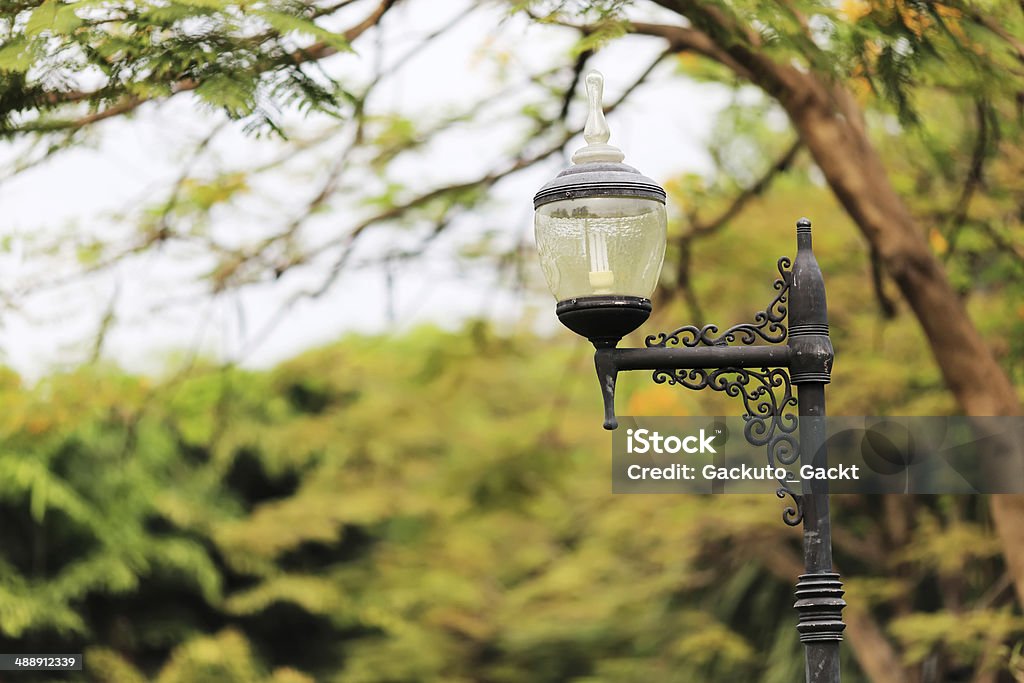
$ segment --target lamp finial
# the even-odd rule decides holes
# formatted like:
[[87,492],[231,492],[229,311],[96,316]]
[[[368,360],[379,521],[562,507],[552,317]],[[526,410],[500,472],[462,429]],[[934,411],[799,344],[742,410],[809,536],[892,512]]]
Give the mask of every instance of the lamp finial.
[[601,162],[619,163],[623,161],[624,155],[617,147],[607,144],[610,137],[610,130],[604,114],[602,102],[604,79],[602,74],[596,70],[590,72],[585,79],[588,96],[588,116],[584,131],[584,137],[588,144],[575,152],[572,158],[574,164]]

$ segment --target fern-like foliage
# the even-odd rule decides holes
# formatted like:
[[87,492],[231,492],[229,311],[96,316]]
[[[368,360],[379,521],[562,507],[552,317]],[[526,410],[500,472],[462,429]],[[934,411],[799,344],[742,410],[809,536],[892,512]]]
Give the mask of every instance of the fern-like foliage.
[[20,3],[8,9],[0,18],[0,135],[74,128],[109,113],[192,89],[201,101],[256,130],[278,130],[275,112],[284,105],[342,115],[342,87],[319,71],[313,73],[303,64],[322,55],[351,49],[345,36],[322,27],[317,18],[326,13],[315,4],[281,0],[241,3],[219,0],[119,2],[45,0],[41,3]]
[[[776,498],[611,496],[594,403],[567,399],[566,386],[590,387],[590,368],[567,347],[536,339],[501,337],[479,324],[453,334],[424,328],[398,339],[358,338],[305,354],[267,373],[209,368],[166,386],[103,369],[84,369],[23,389],[10,374],[1,377],[0,514],[0,650],[85,653],[86,669],[77,680],[270,683],[494,680],[551,683],[589,676],[597,680],[654,680],[665,670],[681,671],[679,681],[788,680],[799,677],[803,661],[793,626],[791,578],[768,572],[769,558],[799,557],[796,537],[779,521]],[[920,504],[913,541],[885,555],[907,576],[957,583],[959,595],[981,595],[999,571],[997,543],[969,510],[952,515],[940,500]],[[970,639],[958,632],[964,621],[924,589],[919,596],[936,615],[909,612],[893,623],[894,643],[916,662],[922,651],[946,650],[959,666],[985,661],[983,632],[1011,644],[1022,623],[1005,604],[972,613]],[[853,600],[884,616],[919,580],[898,578],[838,548]],[[885,522],[872,507],[839,507],[837,524],[878,539]],[[644,390],[622,396],[636,410],[665,403]],[[849,680],[863,680],[850,663]]]

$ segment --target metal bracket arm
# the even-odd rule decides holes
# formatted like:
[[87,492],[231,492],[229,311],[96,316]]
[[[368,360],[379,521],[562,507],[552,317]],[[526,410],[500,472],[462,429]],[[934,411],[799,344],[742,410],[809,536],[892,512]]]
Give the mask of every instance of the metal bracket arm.
[[[766,447],[769,465],[792,465],[799,456],[799,445],[795,433],[799,425],[793,410],[797,405],[790,376],[807,372],[820,354],[808,347],[811,337],[787,340],[787,312],[793,277],[790,258],[782,257],[778,262],[779,277],[773,285],[776,293],[771,302],[754,316],[754,322],[737,324],[720,333],[716,325],[684,326],[670,332],[647,336],[645,348],[598,347],[594,358],[605,408],[604,427],[611,430],[618,427],[614,404],[617,376],[620,371],[651,370],[655,383],[666,383],[694,390],[709,389],[740,399],[744,406],[744,436],[751,445]],[[788,525],[796,525],[802,520],[801,495],[790,489],[785,479],[780,479],[777,493],[780,498],[791,495],[795,506],[784,509],[783,518]]]
[[604,429],[614,430],[618,426],[614,404],[617,375],[619,371],[642,370],[677,370],[747,368],[789,368],[791,352],[789,346],[716,346],[676,348],[655,347],[641,348],[599,348],[595,354],[595,364],[602,391],[605,412]]

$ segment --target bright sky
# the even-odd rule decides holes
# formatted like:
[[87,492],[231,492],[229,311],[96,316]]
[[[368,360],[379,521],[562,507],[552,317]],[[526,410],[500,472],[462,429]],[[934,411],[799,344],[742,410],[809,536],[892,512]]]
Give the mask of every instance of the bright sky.
[[[219,119],[199,111],[187,95],[166,104],[145,106],[133,118],[102,123],[84,146],[0,183],[4,236],[13,236],[13,252],[0,255],[1,290],[14,297],[21,312],[7,312],[0,333],[3,360],[30,379],[89,358],[93,337],[111,299],[116,298],[117,321],[107,338],[103,356],[135,371],[158,371],[176,353],[198,348],[204,356],[238,360],[249,366],[266,366],[351,331],[401,330],[426,320],[451,324],[472,315],[517,321],[529,304],[551,305],[550,314],[537,317],[554,325],[553,301],[491,288],[493,273],[467,266],[451,255],[460,245],[492,229],[508,240],[532,239],[532,194],[569,160],[555,158],[497,184],[489,208],[462,219],[420,260],[386,269],[378,265],[346,270],[324,297],[300,302],[266,336],[259,333],[293,291],[318,284],[326,266],[211,300],[194,279],[212,265],[198,254],[177,247],[152,252],[98,275],[25,296],[27,284],[74,272],[74,249],[66,260],[25,258],[33,240],[94,233],[123,239],[137,229],[130,217],[141,205],[161,199],[180,174],[187,149],[204,137]],[[533,25],[522,19],[506,20],[496,5],[478,8],[439,41],[407,63],[378,89],[370,108],[432,119],[496,90],[502,53],[513,57],[504,67],[510,79],[564,62],[572,37],[560,29]],[[730,97],[724,88],[669,79],[672,67],[668,62],[610,117],[613,143],[625,151],[626,161],[660,182],[682,172],[709,169],[703,146],[717,112]],[[445,135],[423,151],[388,167],[389,178],[426,189],[491,170],[516,147],[525,123],[513,114],[524,102],[513,98],[504,109],[510,113]],[[241,201],[214,213],[214,232],[225,238],[243,241],[278,229],[318,191],[322,171],[334,150],[326,145],[299,164],[267,176]],[[356,44],[360,54],[334,57],[324,67],[347,84],[365,82],[378,63],[388,64],[423,37],[478,3],[408,0],[388,14],[379,39],[366,35]],[[613,44],[591,61],[606,77],[606,102],[611,100],[653,61],[663,46],[656,39],[626,38]],[[238,127],[221,133],[194,174],[251,167],[282,152],[280,142],[246,136]],[[361,210],[344,193],[309,225],[309,239],[328,239],[353,224],[350,213]],[[405,237],[390,229],[369,235],[360,244],[358,260],[371,260]],[[338,20],[342,27],[365,15],[368,5],[360,1]],[[0,164],[7,169],[21,146],[0,146]],[[383,182],[364,171],[347,182],[373,187]],[[294,121],[298,138],[323,123]],[[586,112],[581,98],[570,114],[580,124]]]

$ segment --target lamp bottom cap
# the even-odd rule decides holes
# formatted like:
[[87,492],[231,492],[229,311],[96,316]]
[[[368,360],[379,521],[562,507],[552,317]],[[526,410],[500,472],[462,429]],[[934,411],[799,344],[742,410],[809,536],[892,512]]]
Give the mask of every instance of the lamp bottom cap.
[[598,295],[568,299],[558,302],[556,306],[556,313],[561,323],[569,329],[586,338],[598,348],[614,348],[622,337],[634,331],[648,319],[652,310],[651,300],[642,297],[619,295]]

